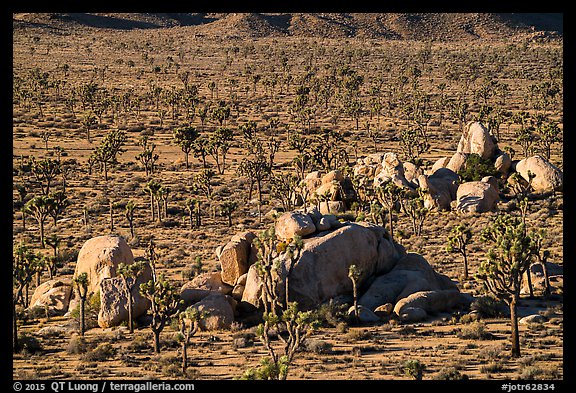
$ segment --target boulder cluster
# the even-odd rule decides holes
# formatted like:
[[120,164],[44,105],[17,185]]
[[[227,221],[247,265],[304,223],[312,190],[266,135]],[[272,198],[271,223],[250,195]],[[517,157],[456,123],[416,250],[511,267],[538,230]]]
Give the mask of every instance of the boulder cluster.
[[563,175],[561,170],[541,156],[534,156],[518,161],[512,161],[509,155],[498,148],[496,139],[481,122],[468,122],[458,144],[456,152],[452,156],[439,158],[427,173],[410,162],[401,162],[396,154],[391,152],[372,154],[358,160],[353,169],[354,176],[372,179],[374,188],[391,182],[409,191],[415,192],[419,188],[424,191],[424,204],[428,209],[449,210],[454,208],[458,211],[480,213],[495,210],[500,198],[500,192],[496,178],[488,176],[478,181],[460,182],[459,171],[465,167],[468,155],[475,154],[490,162],[503,179],[514,180],[509,176],[516,171],[524,181],[530,182],[529,172],[534,176],[530,184],[534,193],[541,194],[556,191],[562,191]]

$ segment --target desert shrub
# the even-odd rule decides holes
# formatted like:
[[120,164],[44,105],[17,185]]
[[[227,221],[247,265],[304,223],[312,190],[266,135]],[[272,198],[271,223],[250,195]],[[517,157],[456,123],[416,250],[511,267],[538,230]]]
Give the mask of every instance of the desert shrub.
[[23,334],[19,334],[18,340],[20,347],[21,352],[28,354],[34,354],[38,352],[43,350],[41,343],[38,339],[25,333],[21,333]]
[[468,380],[469,378],[467,375],[462,373],[454,367],[447,367],[443,368],[435,375],[433,379],[438,380]]
[[501,372],[505,370],[505,367],[497,361],[493,361],[487,364],[488,365],[481,366],[479,371],[486,374],[493,373]]
[[490,161],[486,159],[484,159],[478,154],[473,153],[468,155],[464,164],[462,168],[457,172],[461,177],[462,182],[476,181],[480,181],[483,177],[490,176],[498,176],[498,172]]
[[332,349],[333,345],[327,342],[317,339],[308,339],[305,343],[304,347],[306,351],[318,354],[323,354],[330,353]]
[[481,340],[488,339],[492,336],[486,329],[486,323],[479,321],[473,322],[469,324],[462,327],[458,333],[457,336],[462,339],[470,339]]
[[81,336],[74,334],[70,339],[67,346],[66,351],[69,354],[82,354],[86,352],[87,350],[87,346],[85,338]]
[[499,317],[503,315],[502,311],[505,306],[503,302],[498,300],[491,296],[482,296],[477,298],[472,302],[470,306],[471,310],[478,312],[482,318],[490,318]]
[[114,356],[117,350],[109,343],[102,343],[90,351],[85,353],[81,358],[81,360],[89,362],[97,362],[106,360]]
[[369,331],[365,329],[361,330],[350,330],[346,336],[346,341],[358,341],[370,339],[372,337],[372,333]]
[[150,342],[150,338],[145,335],[140,334],[136,336],[132,340],[128,345],[128,349],[132,351],[139,351],[151,349]]
[[403,364],[403,368],[404,374],[413,378],[417,380],[421,380],[422,379],[422,375],[426,365],[422,364],[419,360],[406,360]]
[[543,368],[532,365],[522,367],[519,371],[518,375],[518,379],[525,380],[538,380],[559,379],[560,377],[558,370],[550,368]]
[[237,333],[233,335],[233,348],[243,348],[251,346],[254,344],[254,338],[256,337],[254,333]]
[[400,327],[397,332],[400,335],[404,336],[413,335],[417,333],[416,329],[412,326],[410,325],[407,325]]
[[[85,323],[86,329],[94,328],[98,326],[98,314],[100,310],[100,293],[96,292],[90,296],[85,305]],[[80,322],[80,302],[78,302],[74,309],[70,312],[70,316]]]
[[328,302],[324,303],[320,305],[317,311],[318,319],[322,326],[329,327],[335,327],[341,322],[346,321],[346,313],[345,309],[348,307],[344,304],[338,304],[332,301],[332,299]]
[[469,314],[464,314],[464,315],[460,317],[459,322],[464,324],[468,324],[475,321],[478,321],[480,318],[479,314],[475,313],[467,313]]

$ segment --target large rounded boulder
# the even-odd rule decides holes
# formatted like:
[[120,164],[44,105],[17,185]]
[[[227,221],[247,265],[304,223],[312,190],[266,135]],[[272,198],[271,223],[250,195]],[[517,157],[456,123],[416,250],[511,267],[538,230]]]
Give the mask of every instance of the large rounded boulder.
[[534,156],[521,160],[516,164],[515,169],[526,181],[529,181],[528,172],[531,172],[534,176],[531,183],[533,190],[538,193],[545,193],[555,191],[562,191],[563,187],[563,172],[557,167],[541,156]]
[[104,279],[109,278],[116,277],[117,268],[120,263],[130,264],[134,263],[134,257],[132,252],[126,241],[123,237],[110,235],[93,237],[85,242],[79,252],[76,266],[73,278],[77,277],[82,273],[86,272],[88,277],[88,293],[93,293],[99,290],[100,284]]
[[457,148],[457,152],[461,153],[470,154],[475,153],[482,157],[482,158],[492,160],[497,149],[496,139],[484,125],[480,122],[470,121],[465,127]]

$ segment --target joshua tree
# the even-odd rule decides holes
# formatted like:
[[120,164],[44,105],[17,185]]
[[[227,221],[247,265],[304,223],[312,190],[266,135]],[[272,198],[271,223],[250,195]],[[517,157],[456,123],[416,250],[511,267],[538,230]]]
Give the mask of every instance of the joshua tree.
[[[160,189],[161,185],[158,181],[154,180],[150,180],[144,189],[146,192],[150,194],[151,217],[151,220],[154,221],[155,213],[155,198],[157,197],[159,189]],[[160,212],[158,212],[158,215],[160,215]]]
[[134,211],[136,208],[136,204],[131,200],[129,200],[126,205],[125,208],[125,216],[129,223],[131,237],[134,238]]
[[177,312],[182,303],[177,290],[167,281],[163,275],[159,275],[157,279],[153,279],[145,283],[140,284],[140,293],[151,301],[151,308],[152,320],[150,327],[154,336],[154,351],[160,354],[160,334],[166,325]]
[[349,267],[348,276],[351,280],[353,285],[354,313],[356,323],[359,324],[359,313],[357,301],[358,299],[357,287],[357,283],[360,278],[362,271],[355,265],[350,265]]
[[[16,306],[19,300],[23,298],[24,292],[23,294],[24,288],[27,288],[32,279],[37,273],[43,269],[42,259],[39,254],[34,254],[24,243],[20,243],[14,250],[13,261],[13,284],[15,291],[12,298],[13,312],[13,352],[19,352],[20,348],[18,337],[18,332]],[[27,302],[23,302],[25,307]]]
[[194,148],[194,144],[195,140],[199,137],[199,134],[195,127],[189,126],[188,127],[178,128],[175,129],[173,135],[175,141],[185,155],[186,170],[189,168],[189,154]]
[[45,247],[44,232],[44,224],[46,219],[50,214],[54,207],[54,201],[52,197],[46,196],[37,196],[29,200],[25,205],[24,210],[27,214],[32,216],[37,222],[39,226],[40,236],[40,242],[43,248]]
[[424,201],[423,197],[419,191],[419,195],[414,196],[407,193],[404,193],[405,198],[401,199],[401,205],[405,213],[410,217],[412,226],[413,232],[416,236],[420,236],[422,231],[424,221],[429,213],[429,209],[424,206]]
[[86,131],[86,135],[88,143],[92,143],[90,132],[91,127],[95,126],[97,123],[97,118],[91,111],[83,116],[81,124],[85,127]]
[[388,211],[389,229],[391,241],[394,239],[394,229],[393,225],[394,217],[393,212],[396,211],[401,199],[403,193],[401,188],[394,183],[390,181],[383,187],[378,187],[375,189],[376,195],[380,203],[387,207]]
[[148,136],[144,136],[138,144],[142,147],[142,151],[136,157],[141,163],[145,167],[146,177],[150,174],[154,173],[154,166],[160,155],[154,153],[156,145],[152,142],[148,143]]
[[188,365],[187,349],[190,344],[190,338],[195,335],[198,330],[200,320],[204,317],[203,313],[192,307],[188,307],[184,312],[179,313],[180,337],[182,345],[182,372],[185,373]]
[[58,219],[63,212],[66,207],[70,205],[70,203],[64,191],[56,191],[58,192],[51,193],[50,196],[53,202],[52,207],[49,212],[53,219],[54,227],[56,227]]
[[221,204],[220,208],[220,212],[221,216],[223,216],[227,217],[228,221],[228,226],[231,227],[232,225],[232,215],[237,208],[239,204],[235,201],[226,201]]
[[22,223],[22,227],[25,232],[26,229],[26,213],[24,207],[25,209],[25,199],[28,193],[28,190],[25,184],[14,184],[13,188],[17,190],[19,196],[19,200],[21,204]]
[[120,263],[118,267],[118,273],[121,278],[123,283],[127,301],[128,309],[128,318],[129,330],[132,334],[134,330],[133,321],[133,296],[132,291],[136,286],[138,277],[141,273],[145,271],[147,263],[144,261],[141,261],[130,264]]
[[527,235],[525,225],[520,218],[506,214],[497,216],[496,220],[482,232],[481,239],[494,245],[489,251],[486,260],[482,262],[476,276],[482,283],[485,290],[491,293],[509,305],[511,322],[511,335],[512,347],[511,356],[520,358],[520,345],[517,315],[517,305],[520,293],[522,277],[529,267],[534,253],[534,239]]
[[61,241],[61,240],[55,233],[45,239],[45,243],[53,249],[54,255],[48,259],[48,263],[47,265],[50,279],[53,279],[56,273],[56,269],[58,268],[58,247]]
[[226,157],[230,147],[230,143],[233,138],[233,133],[231,129],[221,127],[209,135],[208,140],[207,150],[209,154],[213,157],[216,163],[219,174],[223,174],[225,169]]
[[450,253],[459,253],[463,256],[464,262],[464,278],[468,280],[468,262],[466,248],[470,241],[472,236],[472,233],[469,227],[465,224],[459,224],[452,228],[451,232],[448,236],[447,240],[448,244],[445,250]]
[[88,292],[88,288],[89,282],[87,273],[83,272],[73,279],[76,286],[77,293],[80,299],[80,333],[82,337],[85,332],[85,303],[87,298]]
[[51,184],[61,172],[61,164],[56,160],[48,158],[38,161],[32,156],[30,163],[30,168],[33,175],[40,185],[43,195],[49,195],[50,189]]
[[[545,298],[549,297],[551,293],[551,289],[549,279],[547,264],[547,260],[550,256],[550,251],[543,248],[543,242],[546,236],[546,231],[543,229],[541,229],[532,234],[532,238],[534,239],[534,255],[537,257],[538,261],[542,267],[544,278],[544,283],[545,287],[544,292],[544,296]],[[527,275],[530,275],[530,269],[527,270]]]
[[193,198],[188,198],[185,203],[185,205],[189,213],[190,225],[190,229],[192,229],[194,225],[193,217],[195,217],[195,225],[198,229],[201,225],[201,214],[200,210],[201,202],[199,199]]
[[108,169],[109,165],[117,164],[117,158],[118,154],[125,151],[122,147],[125,143],[127,139],[126,132],[119,130],[111,130],[104,138],[101,143],[93,152],[92,156],[95,161],[99,163],[104,171],[105,177],[105,181],[108,181]]
[[[279,295],[278,288],[280,273],[278,258],[283,258],[290,266],[289,271],[284,274],[285,278],[289,276],[294,262],[302,247],[301,241],[286,243],[277,241],[273,227],[261,233],[253,241],[259,252],[256,267],[258,274],[262,280],[263,284],[260,300],[264,306],[263,323],[259,325],[257,332],[267,349],[270,357],[263,359],[261,367],[255,370],[250,368],[242,378],[249,379],[286,379],[289,369],[295,354],[315,328],[317,324],[317,320],[311,311],[303,312],[298,310],[297,302],[284,303]],[[288,338],[278,335],[284,346],[282,356],[274,348],[268,334],[273,327],[280,331],[285,329],[288,334]],[[288,282],[285,281],[284,288],[288,294]]]

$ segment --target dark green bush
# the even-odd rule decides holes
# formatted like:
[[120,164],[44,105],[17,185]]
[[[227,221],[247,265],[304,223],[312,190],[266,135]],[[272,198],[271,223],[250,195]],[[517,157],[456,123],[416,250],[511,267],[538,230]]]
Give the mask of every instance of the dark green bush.
[[460,175],[462,182],[479,181],[483,178],[487,176],[493,176],[497,177],[499,174],[492,163],[488,160],[484,159],[476,153],[472,153],[467,156],[465,163],[462,168],[458,171],[458,175]]

